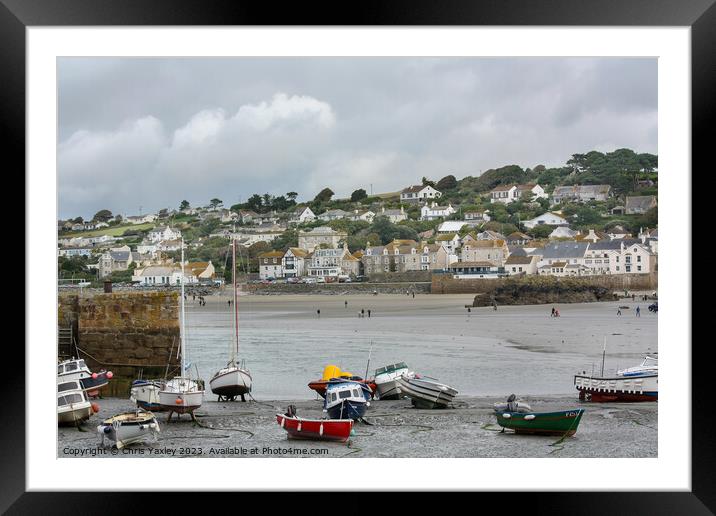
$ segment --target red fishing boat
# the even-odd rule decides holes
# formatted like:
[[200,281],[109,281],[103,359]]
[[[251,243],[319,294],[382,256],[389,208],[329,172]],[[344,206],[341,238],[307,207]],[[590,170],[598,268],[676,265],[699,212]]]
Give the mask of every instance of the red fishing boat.
[[296,417],[295,412],[290,416],[291,412],[290,408],[288,414],[276,414],[277,422],[287,433],[289,439],[299,439],[320,440],[344,442],[349,439],[353,424],[353,419],[307,419]]
[[373,398],[376,391],[376,385],[374,379],[367,380],[346,371],[341,371],[336,365],[329,365],[324,368],[323,378],[308,383],[308,387],[318,393],[324,399],[326,394],[326,389],[331,379],[341,379],[355,381],[366,385],[371,390],[371,399]]

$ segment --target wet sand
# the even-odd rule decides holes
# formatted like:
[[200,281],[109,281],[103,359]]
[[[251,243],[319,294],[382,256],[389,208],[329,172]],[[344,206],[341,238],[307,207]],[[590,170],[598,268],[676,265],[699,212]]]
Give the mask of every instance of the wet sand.
[[[515,457],[657,457],[657,403],[580,403],[575,396],[561,398],[525,398],[537,412],[571,408],[586,408],[576,434],[559,443],[559,437],[518,435],[509,430],[501,434],[492,410],[492,403],[504,399],[492,398],[456,397],[453,408],[438,410],[421,410],[412,408],[408,400],[372,401],[365,418],[371,424],[357,423],[349,443],[331,443],[288,439],[284,430],[276,423],[275,414],[284,412],[287,402],[222,402],[206,401],[196,413],[198,424],[185,415],[178,421],[166,422],[166,413],[156,413],[161,429],[157,442],[135,443],[123,450],[98,449],[99,441],[95,426],[104,418],[132,408],[131,401],[118,399],[99,399],[101,410],[83,426],[84,432],[72,427],[59,429],[58,457],[82,456],[119,457],[329,457],[333,458],[388,457],[483,457],[492,458]],[[321,400],[295,402],[299,417],[323,417]]]

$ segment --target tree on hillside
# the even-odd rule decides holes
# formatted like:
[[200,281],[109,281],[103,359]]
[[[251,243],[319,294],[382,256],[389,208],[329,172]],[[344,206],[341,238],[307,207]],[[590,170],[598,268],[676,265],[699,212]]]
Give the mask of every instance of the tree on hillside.
[[159,210],[158,215],[157,213],[158,218],[162,219],[167,217],[168,215],[168,209],[166,208],[162,208],[164,209]]
[[457,181],[454,175],[447,175],[441,179],[436,183],[436,188],[441,191],[455,189],[458,185]]
[[528,230],[527,229],[527,233],[534,238],[540,239],[547,238],[551,234],[555,227],[548,225],[536,225],[536,226]]
[[73,223],[83,223],[84,221],[82,217],[80,216],[77,217],[73,219],[72,220]]
[[104,209],[99,211],[94,215],[94,216],[92,220],[99,222],[106,222],[110,219],[112,218],[112,213],[110,210]]
[[289,201],[293,201],[295,202],[298,195],[298,193],[293,191],[286,193],[286,197]]
[[353,191],[350,198],[352,202],[357,202],[359,201],[368,198],[367,193],[365,189],[358,189],[354,191]]
[[262,197],[257,194],[253,194],[247,201],[246,205],[248,209],[259,213],[263,211],[263,204]]
[[319,192],[314,199],[315,202],[325,202],[330,201],[334,194],[334,192],[329,188],[325,188]]
[[190,208],[190,203],[186,200],[182,200],[179,207],[180,211],[182,211],[186,210]]
[[220,199],[216,198],[214,198],[210,200],[209,206],[214,209],[221,205],[223,205],[223,203]]
[[423,186],[428,186],[435,187],[435,182],[430,180],[424,176],[423,176],[421,181]]

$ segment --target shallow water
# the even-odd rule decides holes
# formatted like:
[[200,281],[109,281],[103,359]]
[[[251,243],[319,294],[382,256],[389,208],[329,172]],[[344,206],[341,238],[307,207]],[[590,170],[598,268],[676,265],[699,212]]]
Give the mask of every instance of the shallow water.
[[[493,308],[472,308],[469,315],[465,307],[472,296],[419,296],[414,299],[399,295],[363,296],[289,296],[242,296],[240,303],[240,353],[253,377],[253,396],[258,399],[283,400],[313,399],[316,395],[306,386],[309,381],[319,378],[325,365],[334,364],[357,375],[364,376],[372,342],[369,376],[379,366],[402,361],[419,373],[439,379],[455,388],[464,396],[502,396],[513,392],[519,395],[546,396],[577,395],[572,382],[575,372],[600,370],[603,341],[607,338],[606,371],[639,364],[642,353],[657,350],[657,316],[642,308],[642,318],[629,313],[617,318],[616,307],[626,302],[560,305],[560,318],[548,317],[552,306],[516,306]],[[227,362],[233,337],[233,313],[225,298],[209,297],[204,307],[189,300],[187,306],[187,357],[207,382],[216,371]],[[358,318],[360,308],[372,310],[371,317]]]

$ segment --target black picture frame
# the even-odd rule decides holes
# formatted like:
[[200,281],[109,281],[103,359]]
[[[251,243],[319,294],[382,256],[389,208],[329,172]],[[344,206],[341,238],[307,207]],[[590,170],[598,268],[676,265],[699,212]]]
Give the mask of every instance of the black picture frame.
[[[0,68],[3,80],[0,89],[0,130],[5,146],[4,163],[15,163],[16,171],[25,168],[25,28],[33,26],[190,25],[408,25],[483,26],[487,25],[516,26],[691,26],[692,120],[692,161],[694,170],[700,165],[707,172],[706,156],[712,144],[707,136],[714,117],[716,90],[716,0],[513,0],[509,2],[465,0],[434,1],[426,0],[366,0],[352,5],[323,2],[273,4],[241,1],[155,0],[0,0]],[[704,346],[692,346],[692,414],[699,414],[699,425],[692,424],[692,492],[618,492],[499,494],[486,495],[504,503],[506,499],[557,513],[581,514],[711,514],[716,510],[715,447],[709,414],[698,408],[710,406],[708,382],[711,373]],[[0,511],[20,514],[46,512],[114,513],[126,510],[128,493],[27,493],[25,487],[25,455],[28,444],[17,437],[25,435],[25,368],[25,353],[16,349],[15,366],[5,370],[3,414],[12,414],[12,424],[0,425]]]

